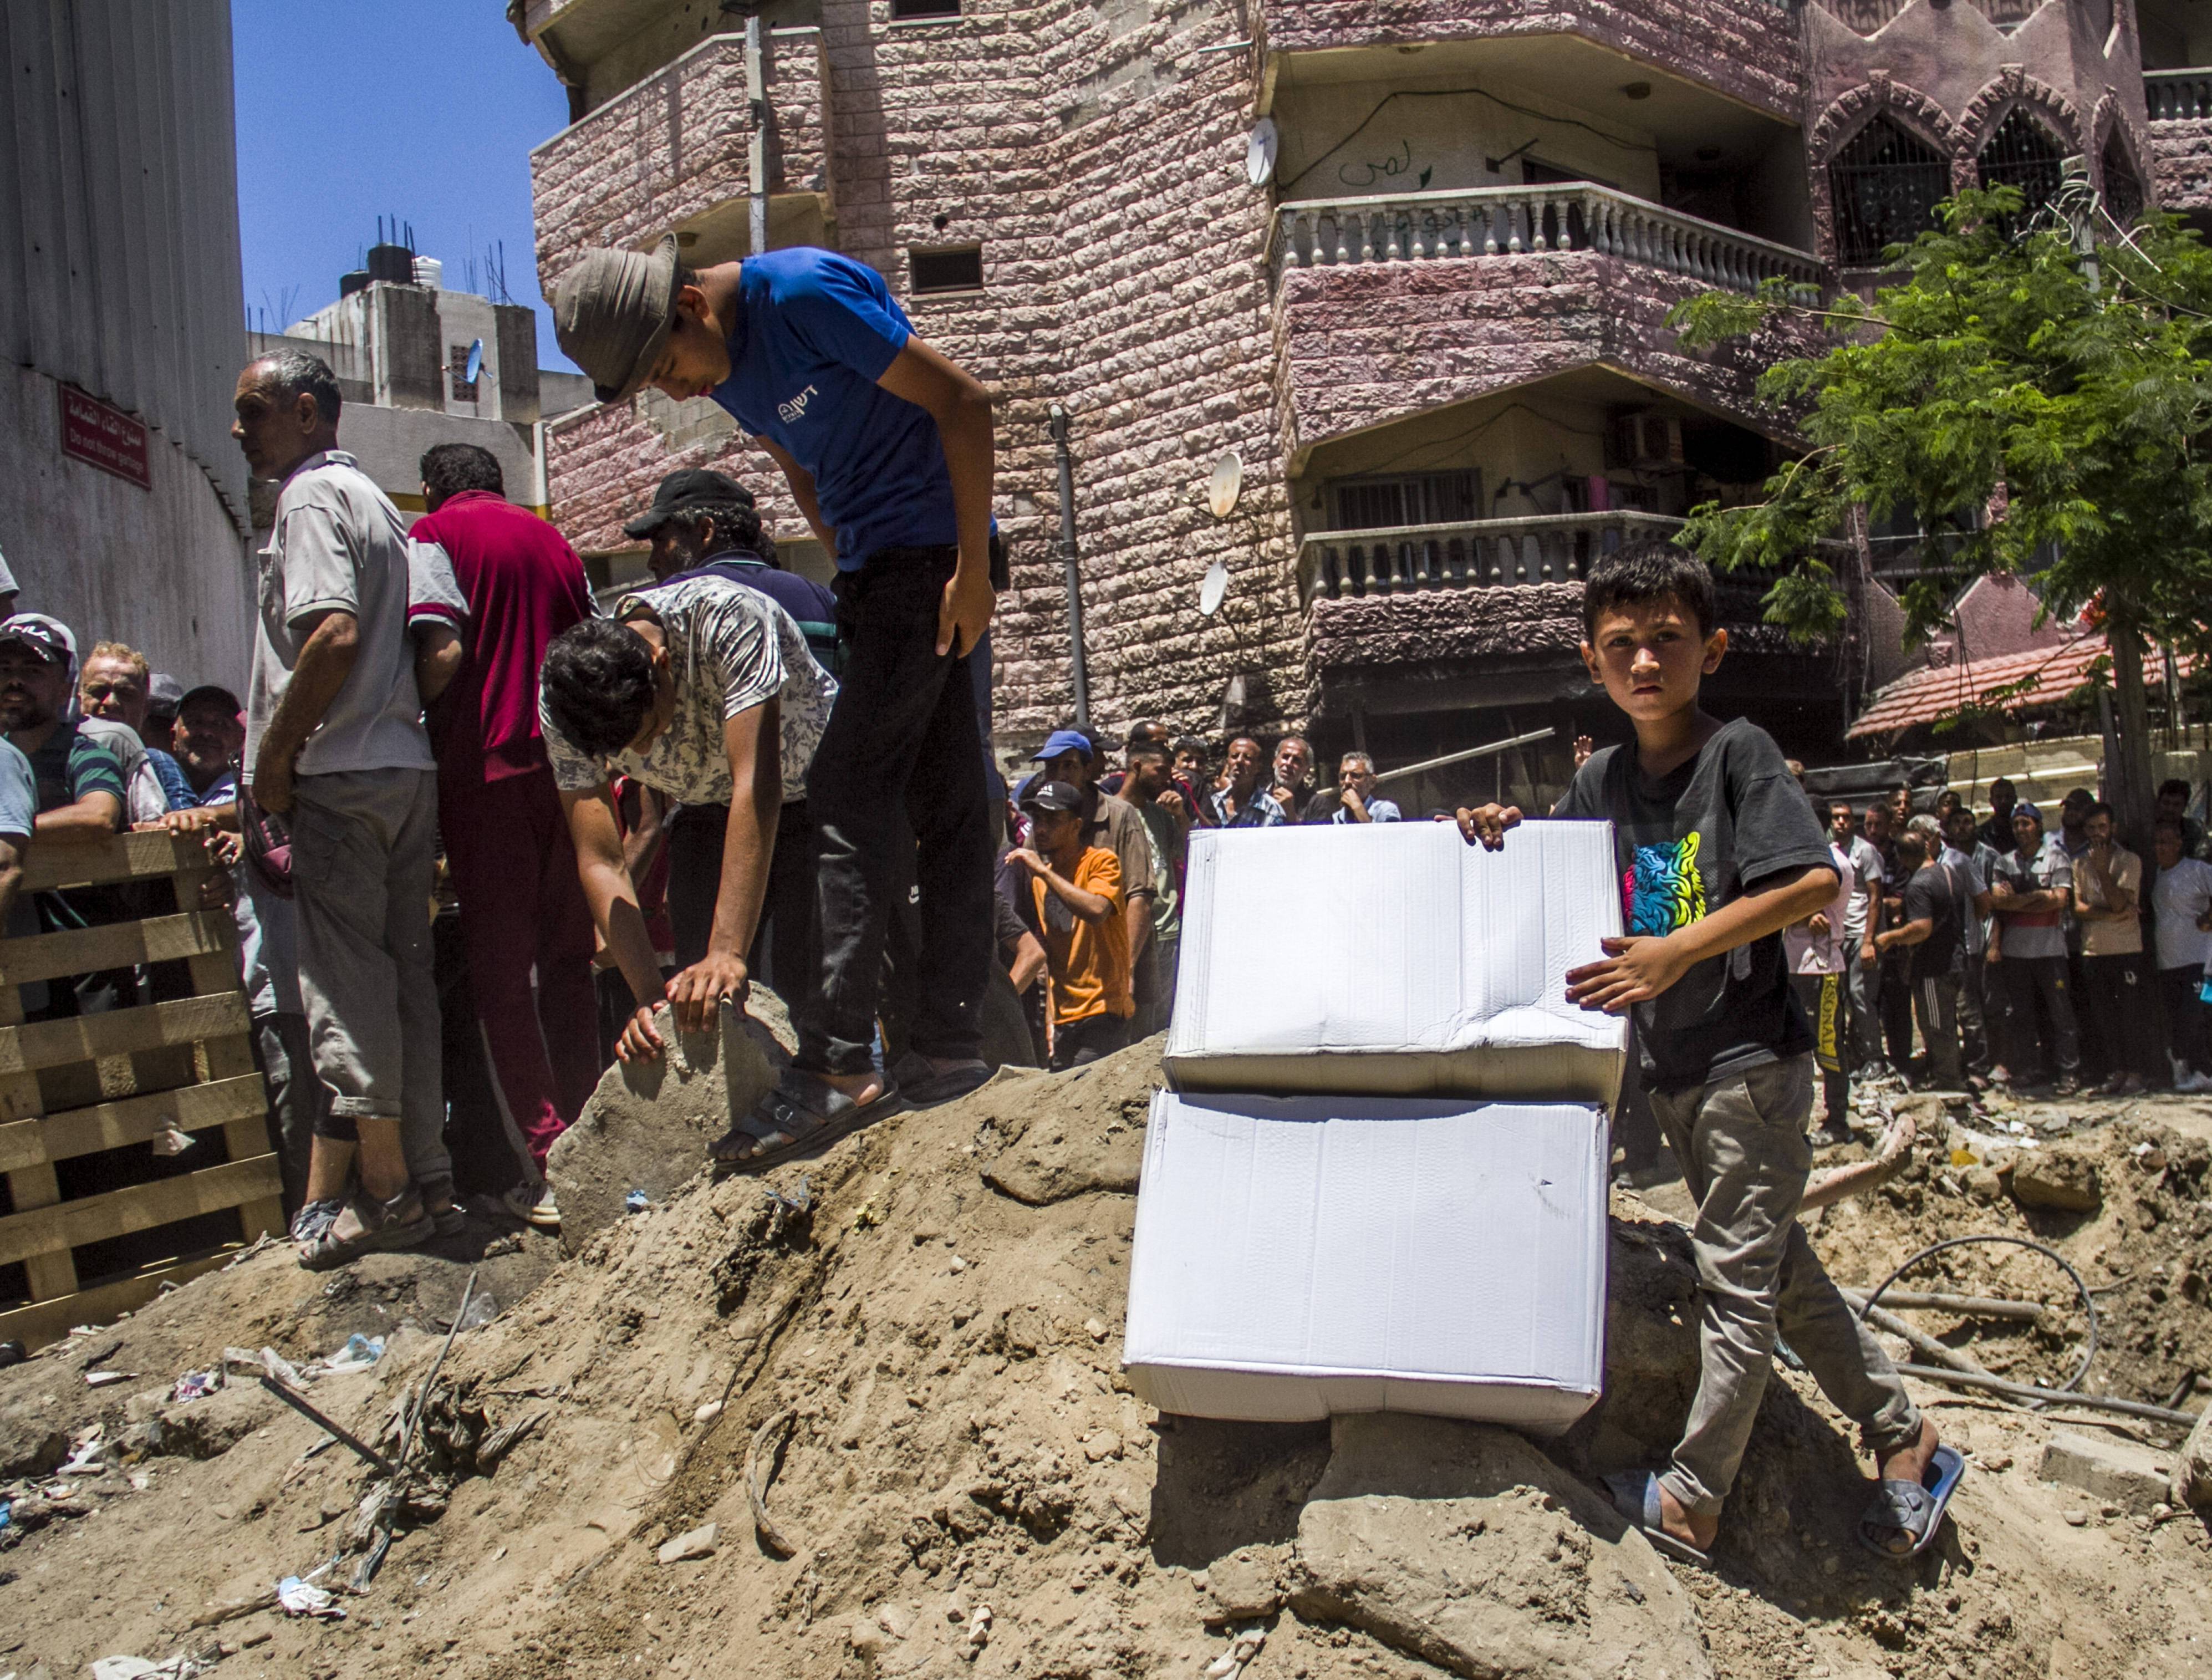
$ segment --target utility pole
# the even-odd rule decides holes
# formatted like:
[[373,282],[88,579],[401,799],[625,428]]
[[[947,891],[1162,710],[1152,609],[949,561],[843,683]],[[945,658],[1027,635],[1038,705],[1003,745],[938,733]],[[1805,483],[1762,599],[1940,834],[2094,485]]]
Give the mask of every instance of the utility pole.
[[1063,565],[1071,645],[1071,673],[1074,719],[1079,726],[1087,727],[1090,722],[1086,667],[1074,507],[1074,485],[1069,443],[1071,420],[1068,411],[1056,402],[1049,409],[1049,431],[1055,446],[1060,502],[1060,545]]

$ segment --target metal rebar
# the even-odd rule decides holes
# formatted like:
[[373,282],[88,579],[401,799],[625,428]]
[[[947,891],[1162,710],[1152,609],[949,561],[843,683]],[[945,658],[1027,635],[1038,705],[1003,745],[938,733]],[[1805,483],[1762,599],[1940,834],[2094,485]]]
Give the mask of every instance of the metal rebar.
[[327,1432],[332,1437],[387,1476],[396,1476],[398,1471],[393,1463],[341,1427],[280,1381],[264,1373],[258,1378],[260,1385]]

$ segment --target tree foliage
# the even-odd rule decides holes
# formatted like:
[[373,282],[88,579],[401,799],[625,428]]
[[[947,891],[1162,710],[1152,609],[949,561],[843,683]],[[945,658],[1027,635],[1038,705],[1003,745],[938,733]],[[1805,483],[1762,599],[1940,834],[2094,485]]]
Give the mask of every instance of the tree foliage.
[[1839,581],[1813,545],[1846,531],[1855,508],[1921,523],[1923,576],[1903,596],[1911,637],[1941,626],[1959,589],[1978,575],[2029,572],[2049,611],[2069,616],[2094,603],[2130,643],[2139,636],[2204,649],[2212,568],[2212,253],[2174,219],[2154,217],[2124,233],[2097,210],[2101,240],[2086,258],[2057,214],[2027,218],[2017,191],[1966,192],[1941,208],[1939,228],[1888,253],[1899,278],[1868,304],[1850,293],[1825,306],[1777,281],[1754,296],[1712,292],[1686,301],[1669,318],[1690,348],[1744,336],[1784,315],[1814,321],[1832,341],[1821,354],[1778,362],[1761,376],[1762,398],[1796,414],[1805,449],[1766,483],[1765,500],[1751,506],[1696,508],[1682,539],[1722,570],[1752,565],[1782,569],[1765,601],[1768,618],[1808,637],[1837,630],[1845,612]]

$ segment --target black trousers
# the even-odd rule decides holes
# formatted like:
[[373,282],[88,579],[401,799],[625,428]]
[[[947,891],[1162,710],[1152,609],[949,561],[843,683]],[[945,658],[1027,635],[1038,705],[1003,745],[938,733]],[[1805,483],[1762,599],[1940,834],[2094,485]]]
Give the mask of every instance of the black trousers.
[[2206,1006],[2199,995],[2205,972],[2201,967],[2191,965],[2158,971],[2158,983],[2164,1009],[2169,1056],[2183,1063],[2186,1070],[2201,1074],[2212,1070],[2212,1065],[2208,1065]]
[[939,599],[955,568],[957,551],[950,547],[882,551],[836,581],[840,634],[846,657],[838,696],[808,778],[819,850],[817,892],[823,953],[821,999],[799,1020],[799,1067],[818,1071],[855,1074],[869,1069],[891,885],[902,873],[894,851],[912,831],[921,925],[910,1047],[928,1056],[975,1058],[980,1044],[980,1010],[993,959],[992,847],[982,747],[968,659],[935,652]]
[[[819,986],[820,953],[816,885],[817,849],[808,800],[786,802],[779,817],[761,922],[747,958],[748,971],[777,992],[795,1016]],[[674,935],[674,959],[679,969],[699,961],[707,953],[719,892],[729,811],[728,806],[684,806],[679,808],[670,824],[667,905]]]
[[2169,1074],[2160,1044],[2157,1004],[2145,953],[2084,955],[2084,996],[2104,1049],[2109,1076],[2134,1072],[2154,1087],[2167,1084]]
[[1914,990],[1908,960],[1903,952],[1884,954],[1880,959],[1877,1009],[1888,1064],[1902,1076],[1912,1066],[1913,1006]]
[[1054,1027],[1054,1044],[1051,1066],[1055,1072],[1087,1064],[1127,1046],[1131,1040],[1131,1018],[1102,1013]]
[[2008,1066],[2017,1085],[2060,1076],[2078,1077],[2081,1070],[2080,1033],[2067,958],[2058,956],[2022,959],[2006,955],[1997,965],[1999,983],[2008,996]]

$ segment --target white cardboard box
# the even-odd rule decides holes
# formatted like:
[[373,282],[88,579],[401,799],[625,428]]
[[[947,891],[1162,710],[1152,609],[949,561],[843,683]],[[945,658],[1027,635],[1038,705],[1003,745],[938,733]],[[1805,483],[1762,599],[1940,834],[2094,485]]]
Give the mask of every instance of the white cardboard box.
[[1468,845],[1453,825],[1431,822],[1197,831],[1191,836],[1177,990],[1164,1064],[1177,1089],[1295,1093],[1328,1092],[1613,1102],[1623,1074],[1626,1019],[1580,1010],[1565,1000],[1565,970],[1599,958],[1601,939],[1622,931],[1610,824],[1535,820],[1511,831],[1500,853]]
[[1161,1091],[1152,1105],[1136,1217],[1123,1360],[1136,1393],[1166,1413],[1249,1420],[1305,1421],[1347,1411],[1398,1410],[1496,1421],[1546,1434],[1565,1429],[1597,1398],[1603,1376],[1609,1135],[1604,1112],[1571,1103],[1469,1105],[1431,1100],[1195,1095]]

